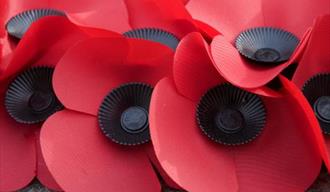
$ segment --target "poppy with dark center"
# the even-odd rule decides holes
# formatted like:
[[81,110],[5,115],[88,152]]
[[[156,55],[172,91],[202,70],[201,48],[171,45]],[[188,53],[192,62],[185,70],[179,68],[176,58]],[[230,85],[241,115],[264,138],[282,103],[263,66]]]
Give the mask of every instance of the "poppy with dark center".
[[[71,21],[76,24],[91,27],[96,27],[121,33],[130,38],[140,38],[161,43],[175,49],[180,39],[190,32],[199,30],[204,31],[206,36],[209,34],[208,29],[204,26],[196,27],[195,22],[185,8],[181,1],[173,0],[145,0],[141,1],[129,0],[122,1],[114,0],[96,0],[85,0],[77,2],[73,0],[51,0],[47,1],[43,0],[29,0],[25,1],[15,0],[5,0],[4,5],[11,9],[5,9],[1,16],[5,24],[6,29],[10,35],[5,34],[3,37],[4,47],[3,56],[5,56],[13,51],[18,43],[16,38],[20,38],[24,33],[30,24],[42,17],[58,15],[65,16]],[[117,18],[110,21],[109,23],[109,18]]]
[[54,68],[64,52],[78,41],[92,37],[121,37],[121,35],[115,33],[89,28],[79,28],[67,20],[67,18],[62,17],[49,17],[40,19],[33,23],[20,41],[15,50],[10,56],[10,61],[1,64],[3,71],[0,76],[0,123],[0,157],[0,191],[14,191],[24,187],[30,183],[36,176],[43,185],[51,189],[61,190],[58,185],[50,174],[45,164],[40,150],[39,139],[40,128],[44,120],[54,113],[62,109],[62,105],[57,98],[52,87],[52,79]]
[[[268,83],[289,66],[297,61],[304,50],[309,36],[309,27],[313,25],[313,20],[320,14],[330,13],[330,2],[327,0],[319,0],[315,1],[303,0],[298,2],[295,0],[279,0],[275,1],[261,0],[257,0],[252,2],[239,0],[228,1],[208,0],[207,2],[198,0],[190,0],[186,6],[193,17],[207,23],[216,29],[222,34],[214,38],[211,46],[213,58],[215,62],[216,67],[223,77],[238,87],[252,89],[262,86]],[[300,45],[298,44],[300,39]]]
[[330,48],[328,44],[330,40],[330,15],[327,15],[320,17],[316,20],[312,29],[310,40],[307,46],[303,56],[300,60],[296,70],[293,75],[292,81],[301,89],[308,101],[316,116],[320,126],[319,128],[316,122],[314,127],[316,132],[321,129],[325,136],[318,139],[320,145],[324,147],[323,155],[325,162],[329,170],[330,164],[329,158],[330,146],[329,134],[330,132],[330,84],[330,56],[329,58]]
[[64,55],[56,67],[53,80],[54,89],[57,96],[66,109],[55,114],[46,120],[41,131],[41,146],[44,158],[51,173],[64,191],[147,191],[153,192],[162,190],[157,175],[158,171],[169,186],[176,187],[175,183],[165,176],[154,155],[153,148],[150,142],[149,125],[149,104],[154,85],[163,77],[170,73],[174,52],[166,46],[153,42],[135,39],[121,38],[96,38],[83,41],[77,44]]
[[150,105],[150,132],[157,158],[165,170],[177,183],[188,191],[206,191],[215,192],[221,190],[228,191],[304,191],[310,186],[318,175],[321,167],[321,158],[316,140],[310,127],[313,122],[308,118],[311,114],[304,109],[304,98],[300,90],[285,78],[281,76],[279,77],[281,97],[269,97],[255,94],[239,88],[227,82],[214,67],[211,60],[208,46],[199,33],[192,33],[183,39],[178,46],[174,59],[173,78],[164,78],[155,86]]

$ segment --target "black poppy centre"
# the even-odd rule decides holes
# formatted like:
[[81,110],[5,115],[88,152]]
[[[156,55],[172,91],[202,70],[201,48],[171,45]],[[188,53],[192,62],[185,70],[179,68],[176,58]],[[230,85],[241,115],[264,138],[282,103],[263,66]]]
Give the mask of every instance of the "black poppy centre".
[[197,107],[196,116],[199,127],[210,139],[216,142],[227,145],[238,145],[250,142],[260,134],[264,127],[266,119],[266,111],[262,99],[257,95],[250,93],[226,83],[217,86],[207,91],[202,97]]
[[305,82],[304,86],[303,86],[302,90],[305,96],[314,110],[314,112],[319,122],[321,127],[324,134],[330,134],[330,74],[317,74]]
[[248,29],[239,34],[237,38],[235,43],[236,47],[240,53],[245,57],[258,63],[265,64],[265,63],[272,64],[279,64],[288,60],[291,56],[298,45],[299,39],[293,34],[289,32],[285,31],[281,29],[269,27],[258,27],[256,28]]
[[123,34],[126,37],[131,38],[142,39],[151,41],[159,43],[164,45],[174,50],[176,49],[179,43],[179,39],[173,34],[164,30],[160,29],[152,28],[142,28],[138,29],[135,29],[128,31]]
[[9,20],[6,25],[6,29],[8,33],[9,34],[14,37],[21,39],[29,28],[33,22],[37,21],[41,18],[48,16],[65,16],[65,13],[61,11],[52,9],[44,8],[46,9],[34,9],[25,11],[20,13],[9,19]]
[[150,141],[149,122],[149,108],[151,96],[153,89],[150,85],[142,83],[135,82],[124,84],[114,89],[106,96],[101,105],[99,111],[98,115],[99,125],[103,133],[110,139],[114,142],[119,144],[126,145],[137,145],[149,142]]
[[16,77],[10,84],[6,93],[5,100],[5,105],[8,112],[10,116],[18,122],[23,123],[30,124],[37,123],[41,122],[45,120],[51,115],[62,108],[62,105],[56,97],[52,85],[52,77],[54,69],[49,67],[34,67],[27,70],[21,74]]

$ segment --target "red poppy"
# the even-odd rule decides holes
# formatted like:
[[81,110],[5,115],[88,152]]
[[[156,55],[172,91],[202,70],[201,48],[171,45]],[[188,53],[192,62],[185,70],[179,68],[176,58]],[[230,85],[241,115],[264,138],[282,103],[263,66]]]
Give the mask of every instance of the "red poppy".
[[22,188],[28,184],[36,177],[48,188],[59,190],[60,188],[50,175],[42,157],[40,152],[39,139],[39,133],[42,121],[61,107],[53,93],[51,86],[51,77],[53,68],[67,49],[80,40],[86,39],[92,36],[117,37],[118,34],[86,28],[78,28],[63,17],[50,17],[41,19],[33,24],[18,44],[16,49],[10,56],[8,63],[2,63],[3,72],[0,76],[0,96],[1,100],[0,115],[0,119],[1,123],[0,128],[0,191],[13,191]]
[[[204,1],[192,0],[188,2],[187,7],[193,17],[209,24],[223,34],[223,36],[219,36],[214,39],[211,47],[215,62],[218,69],[222,76],[235,85],[244,88],[256,88],[268,83],[287,67],[296,61],[297,57],[303,52],[304,47],[309,35],[307,30],[312,24],[313,20],[320,14],[330,13],[330,2],[327,0],[319,0],[315,1],[303,0],[298,2],[294,0],[285,0],[269,1],[261,0],[252,2],[239,0],[229,1],[218,1],[210,0]],[[301,45],[297,47],[297,43],[300,38]],[[295,49],[296,53],[292,55]]]
[[280,97],[273,98],[255,94],[245,91],[230,84],[223,79],[214,67],[210,58],[208,46],[199,33],[192,33],[183,39],[178,46],[174,59],[174,78],[164,78],[155,86],[150,106],[150,133],[157,157],[165,171],[181,186],[189,191],[217,191],[221,190],[228,191],[305,191],[318,175],[321,165],[321,156],[310,126],[314,122],[307,117],[311,115],[304,107],[304,97],[294,85],[281,75],[278,80]]
[[[318,141],[320,145],[328,149],[323,151],[324,160],[329,169],[330,165],[329,159],[330,145],[330,141],[327,136],[330,132],[330,116],[329,118],[330,106],[329,100],[330,92],[330,56],[329,58],[330,48],[328,44],[330,41],[330,15],[325,15],[327,16],[319,17],[315,22],[311,34],[310,40],[307,46],[303,56],[300,60],[292,80],[303,92],[312,107],[317,118],[320,126],[325,136],[324,138],[320,137]],[[320,130],[319,126],[314,126],[318,132]],[[326,145],[324,145],[324,139]]]
[[[2,58],[3,62],[7,62],[9,56],[15,48],[18,42],[17,38],[21,37],[32,22],[42,17],[56,15],[67,16],[73,23],[84,26],[100,28],[121,33],[128,37],[148,39],[162,43],[174,48],[176,47],[179,40],[185,35],[190,32],[198,30],[195,26],[194,21],[185,8],[182,2],[175,0],[166,1],[146,0],[141,1],[129,0],[122,1],[112,0],[100,0],[96,1],[92,0],[75,1],[71,0],[67,1],[59,0],[32,0],[23,1],[17,0],[6,0],[2,3],[0,17],[0,23],[4,23],[0,27],[0,41]],[[201,27],[201,31],[206,30],[205,35],[209,35],[209,30],[206,24]],[[11,36],[5,33],[6,29]]]
[[96,38],[80,42],[66,53],[55,68],[53,83],[55,93],[66,109],[55,114],[44,123],[41,133],[41,148],[48,168],[61,187],[66,191],[152,191],[160,191],[160,185],[153,167],[157,167],[157,171],[162,172],[155,159],[152,145],[147,143],[150,139],[148,125],[148,109],[152,88],[158,80],[168,74],[173,60],[173,51],[165,46],[143,40],[119,38],[115,39],[105,38]]

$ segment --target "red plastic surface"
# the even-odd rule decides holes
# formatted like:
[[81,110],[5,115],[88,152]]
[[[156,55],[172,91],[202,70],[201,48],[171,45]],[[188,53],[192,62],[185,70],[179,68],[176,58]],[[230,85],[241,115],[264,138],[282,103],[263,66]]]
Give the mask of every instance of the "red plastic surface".
[[[330,40],[330,15],[326,15],[326,16],[318,18],[315,23],[311,33],[311,37],[309,43],[303,56],[299,62],[299,64],[296,70],[292,80],[299,88],[302,88],[305,82],[314,76],[318,74],[330,73],[330,48],[329,44]],[[319,137],[318,139],[319,145],[323,148],[322,152],[323,158],[329,170],[330,168],[330,140],[326,137]],[[320,129],[317,123],[312,128]],[[325,151],[324,147],[324,141],[326,144],[327,152]]]
[[267,84],[277,76],[287,67],[291,64],[295,63],[301,56],[304,51],[310,35],[310,31],[307,31],[304,36],[302,40],[291,57],[289,61],[276,66],[261,66],[249,61],[242,56],[240,54],[234,46],[227,40],[225,36],[220,35],[215,37],[211,45],[211,51],[214,61],[215,66],[225,79],[235,85],[239,87],[250,89],[258,88]]
[[179,93],[193,100],[198,100],[207,90],[224,81],[224,80],[214,67],[210,58],[209,49],[208,45],[203,38],[200,33],[191,33],[181,40],[180,44],[178,45],[174,59],[173,72],[174,80]]
[[263,0],[246,1],[238,0],[190,0],[187,5],[187,8],[194,18],[202,21],[212,26],[220,32],[232,42],[240,32],[248,28],[263,26],[270,26],[282,28],[293,33],[301,38],[306,30],[313,24],[313,20],[319,15],[323,14],[330,13],[330,0],[318,0],[314,1],[306,0],[302,0],[298,1],[294,0],[275,0],[277,1]]
[[0,79],[4,79],[28,67],[33,63],[35,63],[41,60],[44,62],[39,64],[41,65],[54,66],[66,51],[77,42],[81,40],[96,36],[107,37],[121,37],[117,33],[89,28],[79,28],[64,17],[46,17],[48,18],[43,18],[34,23],[27,32],[16,48],[14,53],[10,57],[7,63],[2,63],[3,73],[0,77]]
[[150,192],[160,191],[160,186],[157,177],[152,168],[147,155],[143,147],[127,147],[116,144],[107,139],[98,127],[97,117],[66,110],[64,110],[50,117],[45,123],[40,135],[41,148],[48,167],[51,172],[64,191],[79,192],[84,192],[97,191],[101,192],[116,191],[128,192],[132,190]]
[[129,18],[130,23],[133,28],[157,27],[171,32],[180,38],[189,33],[197,30],[193,24],[193,20],[181,1],[175,0],[124,0],[127,6]]
[[[6,19],[7,20],[19,13],[27,10],[39,8],[51,8],[63,11],[67,14],[71,21],[77,24],[86,26],[90,27],[94,27],[106,29],[119,32],[123,32],[130,29],[128,22],[128,17],[126,7],[124,1],[112,0],[78,0],[80,1],[72,0],[23,0],[25,1],[17,0],[4,0],[7,5],[6,9],[8,10],[7,14]],[[117,18],[110,20],[107,18]]]
[[105,96],[114,88],[122,84],[130,82],[140,82],[152,85],[156,84],[158,80],[168,74],[173,57],[173,52],[168,48],[159,44],[141,40],[104,38],[97,38],[83,41],[72,48],[65,54],[58,64],[55,70],[53,79],[54,89],[58,97],[65,107],[74,110],[91,114],[96,115],[100,105]]
[[[17,190],[24,187],[31,182],[35,175],[36,165],[37,160],[36,159],[35,129],[35,127],[30,126],[26,125],[18,124],[9,116],[3,104],[2,104],[0,108],[0,155],[0,191],[12,191]],[[4,96],[5,92],[1,91],[0,98],[0,102],[4,104]]]
[[[180,185],[189,191],[202,191],[206,189],[211,192],[219,190],[220,185],[224,191],[234,191],[238,190],[247,191],[305,191],[318,175],[321,165],[321,158],[315,142],[315,137],[311,137],[312,131],[310,127],[312,122],[307,118],[308,114],[295,96],[300,89],[289,87],[282,90],[284,96],[279,98],[262,97],[267,111],[267,121],[263,132],[257,139],[248,144],[235,147],[228,147],[212,142],[201,132],[196,123],[195,117],[196,103],[178,94],[172,81],[164,78],[155,88],[151,103],[150,115],[151,134],[157,157],[165,170]],[[282,83],[286,87],[286,81]]]

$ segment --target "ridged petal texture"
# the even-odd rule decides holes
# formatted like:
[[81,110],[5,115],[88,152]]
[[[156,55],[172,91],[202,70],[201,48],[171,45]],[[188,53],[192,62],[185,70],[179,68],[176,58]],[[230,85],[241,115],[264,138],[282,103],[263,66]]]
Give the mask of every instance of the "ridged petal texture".
[[145,117],[143,122],[134,122],[135,117],[127,118],[131,120],[131,126],[137,126],[133,123],[144,123],[137,129],[130,131],[124,128],[125,123],[122,122],[123,114],[128,108],[134,107],[142,110],[146,112],[146,114],[142,114],[143,116],[148,114],[150,100],[152,92],[152,87],[149,85],[141,83],[129,83],[120,86],[111,91],[105,98],[101,105],[98,115],[99,124],[102,131],[106,136],[114,142],[119,144],[126,145],[137,145],[147,143],[150,139],[148,116]]
[[134,29],[130,31],[124,33],[124,36],[131,38],[134,38],[148,40],[155,42],[157,42],[169,47],[174,50],[175,50],[178,45],[179,41],[178,38],[174,36],[175,35],[171,33],[161,29],[151,28],[142,28],[140,29]]
[[303,87],[302,90],[305,96],[313,108],[324,134],[330,134],[330,75],[329,73],[325,73],[323,74],[318,74],[314,76],[307,81],[306,82]]
[[33,10],[28,10],[20,13],[13,17],[7,22],[6,27],[8,33],[13,36],[19,39],[21,39],[32,23],[43,17],[48,16],[65,16],[65,13],[61,11],[53,9],[31,9]]
[[216,142],[227,145],[238,145],[250,142],[256,138],[261,132],[265,125],[266,119],[266,112],[265,107],[260,97],[254,94],[250,93],[226,83],[210,89],[201,99],[198,105],[196,114],[199,126],[206,135],[211,139]]
[[242,32],[237,38],[235,43],[238,50],[242,55],[250,59],[258,62],[269,63],[280,63],[288,60],[291,56],[299,43],[299,39],[291,33],[278,28],[266,27],[261,27],[257,28],[252,28]]

